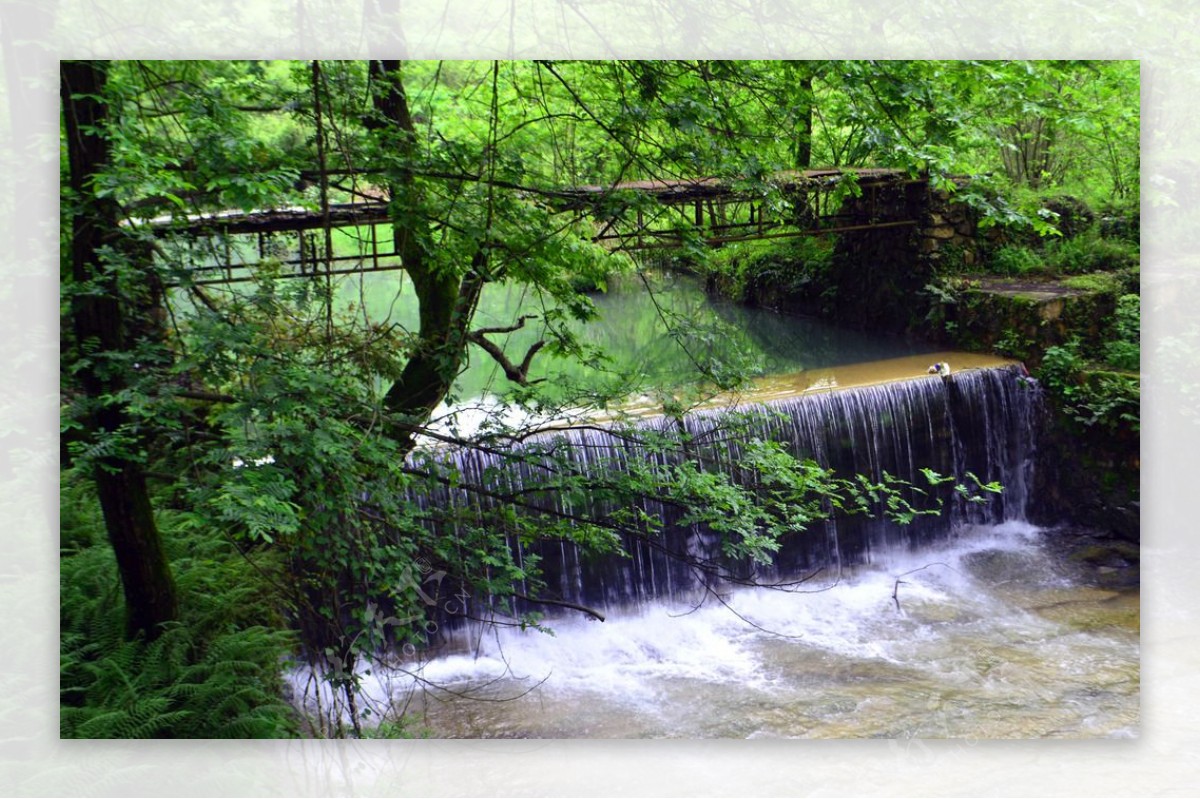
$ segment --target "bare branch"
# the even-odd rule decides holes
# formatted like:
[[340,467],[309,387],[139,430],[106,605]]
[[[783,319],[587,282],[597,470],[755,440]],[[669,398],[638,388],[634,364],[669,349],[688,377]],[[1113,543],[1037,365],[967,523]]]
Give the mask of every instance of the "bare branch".
[[580,611],[596,619],[601,622],[605,622],[605,616],[600,612],[582,605],[569,601],[530,597],[519,593],[513,593],[512,597],[532,603],[559,606]]
[[488,328],[472,331],[467,334],[467,339],[488,353],[503,369],[508,379],[520,385],[525,386],[540,382],[540,379],[532,381],[528,380],[528,371],[537,352],[548,343],[543,338],[530,346],[519,366],[513,364],[501,347],[485,337],[485,334],[512,332],[522,328],[527,320],[536,317],[530,316],[521,316],[514,325],[498,328]]
[[537,315],[523,315],[512,325],[503,327],[481,328],[472,331],[472,335],[487,335],[513,332],[524,327],[525,322],[531,319],[536,319]]

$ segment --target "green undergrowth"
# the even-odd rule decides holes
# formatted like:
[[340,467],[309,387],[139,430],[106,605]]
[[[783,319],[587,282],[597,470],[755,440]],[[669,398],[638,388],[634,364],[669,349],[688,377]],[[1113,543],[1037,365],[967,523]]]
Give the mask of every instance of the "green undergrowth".
[[1044,248],[1045,259],[1051,271],[1061,275],[1077,275],[1100,271],[1114,271],[1131,268],[1137,265],[1139,260],[1139,248],[1137,244],[1123,239],[1102,236],[1097,228],[1093,227],[1081,235],[1070,238],[1057,238],[1046,242]]
[[1047,349],[1037,374],[1052,399],[1072,422],[1086,428],[1098,427],[1115,432],[1126,430],[1135,433],[1140,429],[1140,380],[1138,374],[1125,368],[1132,365],[1136,369],[1137,348],[1125,340],[1119,338],[1105,346],[1103,360],[1093,360],[1085,357],[1077,340]]
[[788,294],[798,293],[813,285],[820,285],[832,262],[833,239],[815,237],[792,238],[731,243],[707,252],[699,265],[700,271],[727,296],[736,299],[743,299],[758,287],[769,286]]
[[1118,273],[1110,272],[1096,272],[1064,278],[1061,283],[1064,287],[1081,291],[1107,293],[1118,293],[1122,286],[1122,278]]
[[280,666],[294,647],[294,636],[283,628],[270,585],[272,565],[263,559],[252,561],[212,530],[189,529],[170,513],[158,514],[183,603],[180,622],[169,624],[154,641],[126,640],[122,592],[112,551],[104,539],[100,515],[86,481],[68,472],[63,477],[63,534],[60,562],[60,736],[64,738],[273,738],[297,736],[299,719],[284,697]]
[[1063,240],[1056,239],[1037,246],[1022,244],[1007,244],[996,247],[983,262],[988,273],[1008,277],[1070,278],[1099,273],[1109,273],[1136,268],[1139,261],[1139,251],[1137,245],[1124,240],[1104,238],[1094,231],[1076,238]]
[[[929,302],[924,324],[959,347],[975,350],[987,349],[1022,360],[1037,369],[1044,356],[1049,361],[1048,384],[1059,403],[1084,425],[1137,425],[1137,388],[1125,377],[1087,376],[1138,372],[1140,357],[1140,255],[1137,232],[1139,223],[1136,204],[1091,206],[1074,196],[1030,196],[1020,200],[1026,206],[1039,207],[1056,229],[1044,236],[1016,226],[1002,229],[968,259],[960,248],[948,246],[934,259],[936,275],[923,291]],[[1002,292],[989,293],[988,277],[1001,277]],[[1042,289],[1068,289],[1048,295]]]

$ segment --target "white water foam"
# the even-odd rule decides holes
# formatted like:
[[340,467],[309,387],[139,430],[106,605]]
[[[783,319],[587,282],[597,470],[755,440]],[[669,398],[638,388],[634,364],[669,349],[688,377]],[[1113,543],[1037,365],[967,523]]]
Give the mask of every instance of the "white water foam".
[[[493,627],[474,643],[472,654],[454,654],[363,671],[359,706],[372,708],[372,716],[413,714],[440,735],[476,737],[1131,737],[1137,735],[1138,655],[1136,629],[1094,630],[1033,609],[1084,602],[1116,594],[1070,585],[1040,548],[1041,530],[1019,521],[961,528],[954,539],[922,552],[874,552],[873,563],[837,579],[813,580],[795,592],[746,587],[706,599],[699,607],[659,602],[612,610],[603,624],[576,615],[547,621],[555,634]],[[306,675],[294,671],[291,678],[301,686]]]
[[954,540],[930,551],[889,553],[840,580],[810,581],[794,592],[745,587],[720,598],[711,595],[698,607],[657,602],[614,612],[602,623],[575,616],[548,621],[554,633],[494,627],[477,641],[473,655],[455,654],[387,668],[378,663],[362,675],[363,705],[394,708],[397,697],[428,691],[437,696],[465,694],[493,699],[516,698],[531,691],[544,699],[575,697],[651,714],[664,712],[682,686],[728,686],[743,696],[791,696],[823,690],[804,686],[824,671],[829,679],[855,679],[856,668],[894,676],[923,674],[936,679],[948,690],[969,686],[1004,700],[1017,687],[1037,697],[1040,689],[1028,676],[1002,661],[1009,650],[1044,646],[1048,657],[1063,661],[1064,680],[1104,666],[1104,651],[1075,635],[1064,641],[1057,624],[1006,604],[994,589],[1011,580],[1053,581],[1052,573],[1039,574],[1038,528],[1022,522],[963,528]]

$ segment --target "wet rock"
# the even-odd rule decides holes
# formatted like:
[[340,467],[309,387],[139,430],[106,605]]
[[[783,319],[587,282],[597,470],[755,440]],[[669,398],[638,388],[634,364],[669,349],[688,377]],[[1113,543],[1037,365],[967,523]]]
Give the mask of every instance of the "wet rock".
[[970,553],[963,558],[963,565],[974,575],[993,584],[1026,580],[1044,568],[1036,554],[1002,549],[990,549]]
[[1140,584],[1140,546],[1110,531],[1065,529],[1052,532],[1047,538],[1047,550],[1060,563],[1062,568],[1074,578],[1099,587],[1116,590],[1135,587]]

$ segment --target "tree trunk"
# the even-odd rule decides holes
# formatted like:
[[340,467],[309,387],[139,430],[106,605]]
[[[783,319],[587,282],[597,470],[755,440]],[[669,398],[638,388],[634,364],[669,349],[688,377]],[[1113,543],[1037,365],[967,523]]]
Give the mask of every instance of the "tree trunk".
[[800,80],[801,100],[805,105],[806,110],[801,116],[796,132],[795,167],[801,170],[806,170],[811,167],[812,153],[812,141],[815,99],[813,95],[813,75],[809,74]]
[[[74,296],[69,314],[77,346],[92,346],[89,363],[77,373],[82,389],[98,408],[88,421],[89,433],[100,436],[111,435],[127,423],[126,407],[103,398],[118,394],[127,386],[122,371],[109,357],[127,350],[129,334],[110,258],[137,254],[139,248],[122,246],[116,201],[95,196],[95,181],[108,163],[110,152],[104,129],[107,122],[107,107],[103,100],[107,65],[102,62],[64,61],[60,67],[60,88],[69,164],[69,184],[73,195],[70,222],[71,278],[77,286],[94,280],[102,290]],[[129,636],[144,633],[148,639],[158,636],[161,624],[178,618],[175,587],[153,515],[144,477],[137,463],[119,451],[97,460],[95,478],[108,536],[116,556],[124,590]]]
[[[384,395],[385,408],[416,425],[423,424],[449,391],[466,358],[467,335],[483,285],[484,250],[477,250],[466,273],[431,262],[426,250],[431,236],[419,209],[421,205],[420,188],[403,164],[388,186],[392,197],[394,241],[405,270],[412,280],[419,306],[419,328],[416,346],[401,375]],[[402,84],[399,61],[371,61],[370,68],[374,117],[367,122],[406,162],[416,156],[416,133]],[[406,448],[412,445],[412,433],[406,429],[396,433]]]

